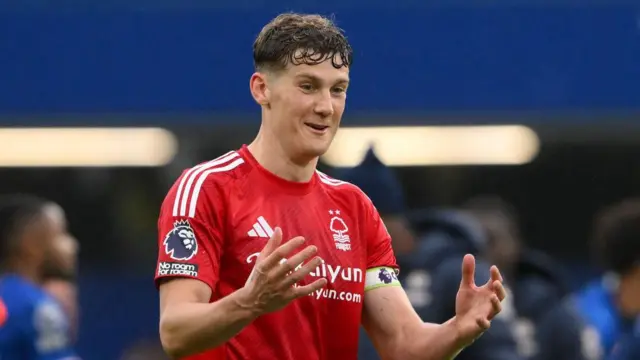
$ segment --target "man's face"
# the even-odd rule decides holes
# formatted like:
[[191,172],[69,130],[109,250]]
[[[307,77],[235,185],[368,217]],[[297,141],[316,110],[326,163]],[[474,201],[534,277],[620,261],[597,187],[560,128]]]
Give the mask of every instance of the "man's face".
[[44,275],[72,275],[76,269],[78,246],[77,240],[68,232],[66,218],[63,210],[57,204],[49,204],[43,208],[43,212],[41,222],[41,235],[46,254],[43,264],[43,269]]
[[339,127],[345,107],[347,86],[349,81],[349,69],[345,67],[337,69],[333,66],[330,59],[316,65],[289,65],[282,71],[267,76],[267,89],[266,94],[270,113],[266,125],[279,137],[285,149],[291,153],[304,157],[317,157],[323,155],[328,149]]

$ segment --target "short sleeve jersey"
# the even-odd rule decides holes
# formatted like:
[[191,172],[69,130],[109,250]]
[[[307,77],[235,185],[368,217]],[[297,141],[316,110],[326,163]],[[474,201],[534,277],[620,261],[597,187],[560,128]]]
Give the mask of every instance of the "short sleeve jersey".
[[397,265],[391,246],[391,239],[371,201],[354,185],[334,179],[318,171],[308,183],[290,182],[276,176],[261,167],[245,146],[219,158],[196,166],[184,172],[170,190],[162,206],[159,221],[159,256],[155,278],[184,277],[197,279],[207,284],[212,290],[211,302],[228,295],[245,285],[258,255],[277,226],[283,230],[283,242],[300,235],[306,238],[306,245],[317,245],[317,254],[324,262],[299,284],[308,284],[321,277],[329,280],[326,287],[309,296],[296,300],[280,311],[261,316],[222,346],[188,359],[307,359],[356,359],[359,332],[365,289],[397,284]]
[[19,276],[11,274],[3,276],[0,280],[0,359],[5,360],[80,360],[73,351],[69,323],[66,315],[59,304],[41,288]]

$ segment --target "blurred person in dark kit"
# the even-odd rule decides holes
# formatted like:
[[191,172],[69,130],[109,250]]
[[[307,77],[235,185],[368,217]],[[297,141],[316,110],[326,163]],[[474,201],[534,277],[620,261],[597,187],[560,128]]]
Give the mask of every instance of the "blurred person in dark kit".
[[506,283],[512,294],[510,298],[513,311],[504,312],[502,316],[513,317],[513,331],[518,345],[519,353],[523,358],[539,360],[596,360],[601,358],[602,352],[598,344],[598,337],[594,329],[584,322],[571,299],[570,290],[565,279],[563,270],[556,261],[542,252],[530,249],[525,246],[521,236],[517,214],[513,206],[497,196],[489,195],[471,198],[463,206],[463,210],[480,222],[487,238],[486,254],[490,262],[498,264],[505,272]]

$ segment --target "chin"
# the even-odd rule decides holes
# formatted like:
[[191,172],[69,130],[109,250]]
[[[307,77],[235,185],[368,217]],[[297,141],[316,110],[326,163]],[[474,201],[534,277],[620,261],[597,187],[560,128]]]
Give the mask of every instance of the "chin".
[[317,157],[319,157],[323,155],[327,152],[328,148],[328,146],[320,145],[315,145],[307,144],[307,145],[303,147],[302,153],[304,153],[306,157],[312,158]]

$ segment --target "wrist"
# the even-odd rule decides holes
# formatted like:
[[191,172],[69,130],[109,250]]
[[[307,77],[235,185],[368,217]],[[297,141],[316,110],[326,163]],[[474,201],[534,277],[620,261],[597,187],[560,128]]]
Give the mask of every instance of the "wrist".
[[246,288],[242,288],[229,295],[229,297],[233,302],[245,315],[249,320],[253,320],[262,315],[263,313],[262,309],[258,306],[258,302],[252,298],[249,292]]
[[447,328],[447,331],[450,335],[453,340],[453,342],[457,348],[461,350],[465,348],[470,345],[474,341],[470,341],[465,335],[458,318],[454,316],[454,317],[442,325]]

